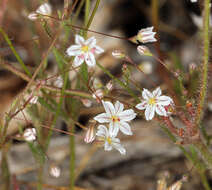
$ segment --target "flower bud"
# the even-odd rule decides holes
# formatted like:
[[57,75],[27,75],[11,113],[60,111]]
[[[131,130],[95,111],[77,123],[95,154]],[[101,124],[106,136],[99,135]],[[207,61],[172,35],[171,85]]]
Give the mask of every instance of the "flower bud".
[[91,100],[87,99],[81,99],[82,104],[86,107],[91,107],[92,103]]
[[33,12],[28,15],[28,19],[32,20],[33,21],[37,20],[38,18],[38,14],[34,12]]
[[112,52],[112,56],[118,59],[126,58],[125,57],[125,56],[124,52],[123,52],[119,50],[115,50]]
[[92,96],[93,98],[99,100],[97,99],[102,99],[104,95],[102,90],[101,89],[97,89],[99,90],[96,90]]
[[61,173],[61,169],[57,166],[54,166],[54,165],[50,167],[49,174],[53,177],[58,178],[59,177]]
[[140,55],[151,56],[152,56],[152,54],[149,49],[148,47],[140,45],[140,46],[137,47],[137,50]]
[[59,88],[62,88],[63,84],[63,80],[61,76],[59,76],[59,78],[58,76],[54,82],[54,85]]
[[25,140],[30,142],[36,140],[36,132],[35,128],[28,128],[24,130],[23,137]]
[[33,96],[30,100],[30,102],[28,103],[32,104],[36,104],[38,100],[38,96]]
[[113,87],[113,83],[111,79],[106,85],[106,88],[110,91],[111,91]]
[[41,5],[37,8],[36,13],[43,15],[51,15],[52,13],[52,9],[50,4],[49,3],[45,3]]
[[85,136],[84,140],[86,143],[90,143],[94,141],[95,139],[95,135],[96,137],[94,126],[96,125],[92,124],[91,124],[88,129]]

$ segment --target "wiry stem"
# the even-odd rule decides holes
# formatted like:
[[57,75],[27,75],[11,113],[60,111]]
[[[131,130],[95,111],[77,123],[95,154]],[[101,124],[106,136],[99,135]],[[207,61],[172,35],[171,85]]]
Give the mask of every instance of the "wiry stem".
[[207,82],[208,74],[209,56],[209,45],[210,41],[209,34],[209,27],[210,9],[210,0],[205,0],[204,3],[204,27],[203,34],[204,48],[203,53],[202,72],[200,88],[199,102],[198,102],[196,114],[195,119],[196,128],[198,128],[201,121],[204,109],[203,110],[205,102],[207,93]]

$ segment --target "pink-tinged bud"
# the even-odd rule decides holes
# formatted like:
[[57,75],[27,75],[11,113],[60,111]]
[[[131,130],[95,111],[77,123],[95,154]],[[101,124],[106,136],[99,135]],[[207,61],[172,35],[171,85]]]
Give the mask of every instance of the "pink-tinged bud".
[[106,84],[106,87],[110,92],[113,88],[113,84],[112,80],[110,81]]
[[30,104],[36,104],[38,100],[38,96],[33,96],[30,100]]
[[191,73],[196,70],[197,66],[195,63],[191,63],[189,66],[189,70]]
[[28,128],[24,130],[23,137],[25,140],[30,142],[36,140],[36,132],[35,128]]
[[34,12],[33,12],[28,15],[28,19],[32,20],[33,21],[37,20],[38,18],[38,14]]
[[95,135],[96,137],[94,126],[96,125],[91,124],[93,125],[90,125],[86,133],[84,140],[86,143],[90,143],[94,141],[95,139]]
[[86,107],[91,107],[92,103],[91,100],[87,99],[81,99],[82,104]]
[[148,47],[140,45],[140,46],[137,47],[137,50],[140,55],[151,56],[152,56],[152,54],[149,49]]
[[118,59],[122,59],[126,57],[125,56],[124,52],[123,52],[119,50],[115,50],[112,52],[112,56]]
[[52,177],[56,178],[60,177],[61,171],[61,169],[57,166],[52,165],[51,167],[50,165],[49,173]]
[[178,181],[169,187],[168,190],[180,190],[182,186],[182,181],[180,180]]
[[37,8],[36,13],[43,15],[51,15],[52,13],[52,8],[50,4],[49,3],[45,3],[41,5]]
[[99,100],[97,99],[102,99],[104,95],[102,90],[101,89],[97,89],[99,90],[96,90],[92,96],[93,98]]
[[154,37],[156,33],[157,32],[153,32],[153,28],[155,27],[147,27],[149,28],[142,29],[138,32],[137,36],[137,40],[143,43],[154,42],[156,42],[157,41],[155,37]]

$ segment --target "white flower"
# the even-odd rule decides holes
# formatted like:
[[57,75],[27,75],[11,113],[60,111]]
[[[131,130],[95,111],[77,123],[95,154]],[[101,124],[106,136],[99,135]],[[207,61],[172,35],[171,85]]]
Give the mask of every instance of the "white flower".
[[151,74],[153,71],[153,67],[152,63],[147,61],[148,62],[144,62],[138,66],[145,74]]
[[27,141],[31,141],[29,142],[36,140],[36,132],[35,128],[29,128],[25,129],[25,130],[23,134],[23,138]]
[[108,131],[107,127],[103,126],[105,125],[100,125],[99,127],[98,125],[98,130],[96,134],[96,135],[100,137],[100,139],[104,141],[104,147],[105,151],[110,151],[114,148],[118,150],[121,154],[125,155],[126,153],[126,151],[124,147],[120,144],[120,140],[117,138],[115,138],[114,134],[112,134]]
[[197,0],[191,0],[192,4],[193,3],[197,2]]
[[160,87],[159,87],[152,92],[152,93],[146,89],[145,88],[142,92],[142,96],[144,100],[139,104],[136,105],[136,108],[140,110],[144,110],[145,108],[145,114],[146,120],[150,120],[154,118],[155,112],[159,115],[161,116],[165,116],[167,117],[168,115],[166,110],[165,107],[173,103],[173,101],[170,97],[166,96],[161,96],[161,92],[162,94]]
[[150,27],[143,29],[140,30],[137,35],[137,40],[143,43],[154,42],[156,42],[157,41],[155,37],[153,36],[157,33],[155,32],[153,32],[153,28],[155,27],[151,26],[153,27]]
[[91,67],[95,66],[96,62],[94,54],[100,54],[104,52],[104,50],[103,49],[96,45],[96,41],[95,37],[92,37],[86,40],[83,37],[79,35],[75,35],[75,41],[76,45],[73,45],[68,48],[66,52],[69,56],[75,56],[73,64],[74,67],[76,67],[80,65],[85,61],[87,65]]
[[124,107],[124,105],[118,101],[116,101],[115,106],[110,102],[108,101],[102,101],[102,103],[106,112],[98,115],[95,118],[94,116],[94,120],[98,121],[100,123],[109,123],[109,132],[115,137],[120,129],[124,134],[128,135],[132,135],[132,132],[130,126],[127,122],[128,122],[132,120],[136,117],[136,113],[131,109],[130,109],[123,111]]
[[45,3],[41,5],[37,8],[36,13],[43,15],[51,15],[52,11],[51,5],[49,3]]

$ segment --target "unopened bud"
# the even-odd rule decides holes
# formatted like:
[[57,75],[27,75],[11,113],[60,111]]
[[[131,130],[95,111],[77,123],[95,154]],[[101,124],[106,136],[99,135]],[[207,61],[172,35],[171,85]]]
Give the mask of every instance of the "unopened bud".
[[81,99],[82,104],[86,107],[91,107],[92,103],[91,100],[87,99]]
[[38,14],[34,12],[33,12],[28,15],[28,19],[32,20],[33,21],[37,20],[38,18]]
[[115,50],[112,52],[112,56],[118,59],[126,58],[125,57],[125,56],[124,52],[123,52],[119,50]]
[[110,81],[106,84],[106,88],[110,91],[111,91],[113,87],[113,83],[112,80]]
[[30,100],[30,104],[36,104],[38,100],[38,96],[33,96]]
[[137,47],[137,50],[140,55],[151,56],[152,56],[152,54],[149,49],[148,47],[140,45],[140,46]]
[[180,180],[178,181],[169,187],[168,190],[180,190],[182,186],[182,181]]
[[23,137],[25,140],[30,142],[36,140],[36,132],[35,128],[28,128],[24,130]]
[[84,140],[86,143],[90,143],[94,141],[95,139],[95,135],[96,137],[94,126],[96,125],[92,124],[91,124],[86,132],[86,134]]
[[189,69],[190,73],[191,73],[196,70],[197,66],[195,63],[191,63],[189,66]]
[[52,11],[51,5],[49,3],[45,3],[41,5],[37,8],[36,13],[43,15],[51,15]]
[[101,89],[97,89],[99,90],[96,90],[92,96],[94,98],[98,100],[98,99],[102,99],[104,95],[102,90]]
[[54,82],[54,85],[59,88],[62,88],[63,84],[63,80],[61,76],[59,76],[59,78],[58,76]]
[[49,174],[53,177],[58,178],[59,177],[61,173],[61,169],[57,166],[51,166],[49,172]]

